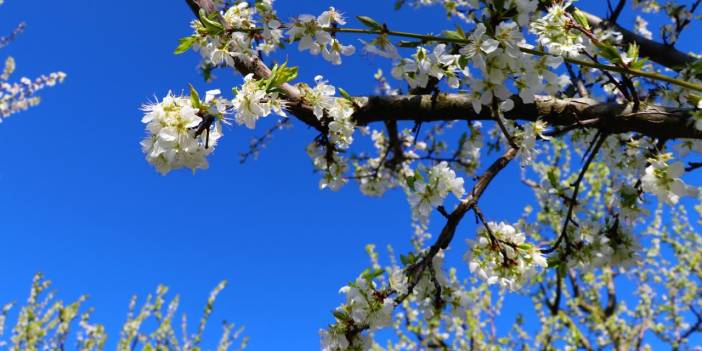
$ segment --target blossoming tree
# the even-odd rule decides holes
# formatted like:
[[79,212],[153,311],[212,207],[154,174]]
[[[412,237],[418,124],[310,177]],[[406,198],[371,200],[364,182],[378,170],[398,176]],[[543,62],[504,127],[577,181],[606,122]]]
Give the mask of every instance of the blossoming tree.
[[[398,0],[395,7],[440,5],[461,24],[438,35],[396,31],[391,24],[359,14],[353,19],[333,7],[317,15],[300,14],[288,21],[277,14],[272,0],[236,1],[187,0],[194,14],[191,35],[181,39],[175,53],[194,50],[202,56],[201,68],[207,79],[215,68],[239,71],[244,81],[230,96],[213,89],[201,95],[191,86],[189,95],[167,94],[162,100],[143,106],[147,135],[141,144],[147,160],[163,175],[177,168],[202,169],[223,136],[222,123],[254,129],[261,119],[277,116],[280,120],[250,147],[254,154],[273,132],[293,119],[319,132],[306,149],[320,178],[320,188],[334,190],[355,182],[363,194],[375,197],[392,190],[406,193],[415,230],[411,238],[415,250],[398,256],[390,249],[385,264],[369,245],[370,267],[341,289],[347,300],[329,316],[333,323],[320,331],[322,350],[533,350],[636,350],[666,347],[678,350],[692,347],[695,333],[702,332],[702,242],[689,211],[695,207],[699,189],[684,182],[685,174],[702,166],[695,158],[702,149],[702,59],[676,49],[675,42],[692,21],[700,0],[689,4],[645,0],[632,2],[637,14],[634,31],[620,26],[619,16],[628,4],[620,0],[601,17],[579,10],[576,2],[557,0]],[[374,96],[350,96],[338,83],[319,77],[298,77],[295,62],[275,62],[275,52],[287,49],[305,51],[338,65],[358,50],[350,42],[360,37],[364,52],[386,58],[392,65],[392,81],[378,71]],[[483,213],[479,201],[494,179],[513,160],[521,164],[522,174],[512,185],[532,188],[535,198],[516,223],[504,223],[500,213]],[[531,296],[538,326],[526,325],[520,315],[510,330],[497,330],[494,322],[504,299],[517,290]],[[470,242],[465,268],[444,266],[446,251],[457,239]],[[670,20],[656,41],[643,16],[663,12]],[[476,234],[456,231],[470,212],[481,224]],[[438,235],[429,234],[429,218],[439,219]],[[394,337],[379,337],[376,331],[393,329]],[[358,138],[370,138],[371,143],[353,143]],[[625,297],[621,285],[633,286]]]

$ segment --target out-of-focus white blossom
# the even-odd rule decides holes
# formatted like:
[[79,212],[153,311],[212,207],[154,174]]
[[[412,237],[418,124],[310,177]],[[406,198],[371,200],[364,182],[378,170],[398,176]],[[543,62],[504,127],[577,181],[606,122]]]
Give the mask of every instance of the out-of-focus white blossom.
[[519,231],[510,224],[490,222],[486,225],[491,229],[492,237],[483,226],[479,227],[477,240],[471,243],[471,247],[466,256],[470,271],[476,274],[489,284],[497,284],[517,291],[526,281],[540,270],[548,266],[546,259],[537,247],[526,242],[525,234]]
[[644,191],[656,195],[659,201],[671,204],[675,204],[679,201],[680,197],[687,196],[695,196],[699,193],[697,189],[685,184],[680,178],[684,173],[684,165],[680,162],[669,163],[672,159],[672,153],[662,153],[653,158],[649,159],[650,165],[645,169],[645,173],[641,179],[641,184]]
[[322,173],[322,177],[319,182],[320,189],[330,188],[333,192],[339,190],[347,181],[344,175],[348,169],[348,165],[338,152],[333,152],[329,154],[326,149],[322,147],[315,142],[313,142],[307,146],[307,154],[313,161],[314,169]]
[[635,31],[642,36],[647,39],[652,39],[652,33],[648,28],[648,22],[640,16],[636,16],[635,21]]

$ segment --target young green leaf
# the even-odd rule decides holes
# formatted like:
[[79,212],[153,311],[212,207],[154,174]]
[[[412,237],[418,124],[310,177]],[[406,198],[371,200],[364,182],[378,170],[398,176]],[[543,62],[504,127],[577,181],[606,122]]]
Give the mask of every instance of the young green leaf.
[[192,84],[189,85],[190,89],[190,97],[191,103],[194,108],[199,109],[201,106],[199,94]]
[[590,29],[589,23],[585,14],[578,9],[575,9],[572,14],[574,19],[579,25],[588,30]]
[[175,50],[174,49],[174,54],[181,54],[187,51],[192,47],[196,40],[196,36],[190,36],[179,39],[179,43]]
[[357,19],[364,25],[374,30],[382,30],[382,25],[378,22],[371,18],[366,16],[357,16]]
[[350,94],[342,88],[338,87],[337,88],[338,90],[343,97],[347,100],[353,103],[354,103],[354,101]]
[[210,34],[215,35],[221,34],[225,30],[221,23],[208,17],[204,9],[200,9],[199,14],[200,20]]

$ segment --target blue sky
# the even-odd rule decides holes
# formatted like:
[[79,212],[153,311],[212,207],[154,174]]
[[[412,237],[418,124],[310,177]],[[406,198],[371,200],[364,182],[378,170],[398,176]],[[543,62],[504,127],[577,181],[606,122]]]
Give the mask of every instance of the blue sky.
[[[196,71],[197,54],[172,55],[177,39],[190,33],[188,23],[192,16],[184,1],[46,1],[39,4],[23,0],[9,0],[0,8],[1,32],[8,32],[20,19],[29,23],[26,32],[2,54],[16,57],[19,75],[33,76],[61,69],[69,74],[63,86],[44,92],[42,106],[7,119],[0,127],[0,183],[3,248],[0,264],[3,281],[0,302],[25,299],[33,273],[41,272],[54,281],[60,297],[70,301],[85,292],[90,295],[89,305],[95,307],[94,320],[106,324],[114,343],[132,294],[144,296],[162,282],[181,295],[183,309],[191,318],[198,317],[209,290],[224,278],[231,282],[218,301],[210,330],[212,338],[219,330],[218,321],[226,319],[246,326],[253,350],[317,349],[319,328],[332,321],[330,311],[342,300],[336,291],[368,265],[363,246],[375,242],[380,249],[391,243],[399,252],[406,252],[411,232],[408,207],[402,194],[394,191],[381,199],[364,198],[353,185],[337,193],[318,190],[318,180],[303,149],[316,134],[299,124],[277,135],[258,159],[240,166],[238,156],[255,134],[242,128],[229,128],[212,158],[210,169],[193,174],[185,170],[161,177],[144,159],[138,144],[144,135],[139,106],[170,90],[181,91],[191,82],[201,89],[221,88],[226,92],[239,81],[228,72],[216,72],[221,79],[206,85]],[[290,49],[290,63],[302,62],[300,77],[309,82],[319,73],[354,94],[371,93],[376,60],[356,56],[339,68]],[[395,30],[415,30],[420,19],[423,30],[439,32],[444,16],[440,9],[392,11],[393,1],[370,2],[345,0],[332,3],[351,17],[361,13],[392,24]],[[523,187],[509,183],[520,171],[513,165],[502,175],[482,200],[484,213],[506,220],[515,220],[529,195]],[[317,14],[330,5],[327,1],[278,1],[279,14],[287,17],[303,11]],[[457,261],[464,246],[460,237],[452,254]],[[467,220],[460,233],[472,233],[473,222]],[[260,126],[271,126],[276,121],[271,117]],[[501,205],[506,197],[515,204]]]

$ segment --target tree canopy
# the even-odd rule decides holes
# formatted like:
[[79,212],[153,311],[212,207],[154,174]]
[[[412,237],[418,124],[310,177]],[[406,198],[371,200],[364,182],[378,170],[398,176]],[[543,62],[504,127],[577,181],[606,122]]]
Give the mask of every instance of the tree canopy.
[[[175,45],[174,54],[199,53],[202,78],[216,88],[200,91],[186,82],[141,108],[146,135],[140,144],[147,162],[163,175],[182,169],[204,170],[228,128],[262,129],[242,155],[242,162],[257,156],[279,131],[294,123],[315,132],[305,149],[323,192],[354,186],[368,198],[396,192],[406,195],[413,232],[407,233],[413,250],[404,252],[367,245],[368,266],[339,290],[345,300],[338,307],[330,306],[329,324],[319,329],[321,350],[702,350],[702,236],[702,194],[690,175],[702,166],[702,58],[675,46],[682,35],[691,35],[700,1],[617,0],[602,2],[602,13],[585,12],[575,0],[395,0],[396,11],[441,6],[446,12],[445,30],[435,34],[423,28],[420,20],[412,31],[400,31],[384,20],[331,7],[318,14],[278,14],[273,0],[187,0],[180,5],[192,9],[191,32]],[[91,311],[81,312],[84,296],[71,305],[54,300],[42,275],[37,275],[8,342],[1,344],[14,350],[63,349],[70,339],[82,350],[103,350],[107,336],[103,326],[90,321]],[[190,332],[184,316],[180,332],[173,327],[180,299],[166,300],[163,285],[138,308],[135,297],[117,343],[119,350],[201,350],[203,331],[223,282],[212,291],[195,332]],[[289,49],[320,56],[331,65],[341,65],[351,55],[377,56],[378,73],[368,79],[368,91],[351,94],[332,76],[298,74],[307,63],[287,59]],[[4,118],[39,103],[35,92],[64,80],[63,72],[9,83],[15,61],[8,57],[0,82],[0,116]],[[512,163],[521,170],[508,186],[528,188],[534,194],[517,221],[509,221],[498,211],[483,211],[481,199]],[[217,350],[242,349],[248,344],[241,330],[226,322]],[[505,301],[518,295],[528,296],[532,304],[506,315],[514,320],[506,330],[497,320],[505,313]],[[223,86],[215,79],[216,72],[234,72],[243,79],[238,86]],[[22,24],[0,42],[2,48],[24,29]],[[623,12],[635,14],[633,27],[621,20]],[[462,224],[473,219],[480,226],[470,233]],[[0,315],[1,337],[11,304]],[[465,253],[453,250],[461,240],[469,243]],[[462,265],[450,264],[452,256],[462,256]],[[73,322],[79,323],[76,335],[70,334]],[[656,34],[648,27],[650,20],[658,29]]]

